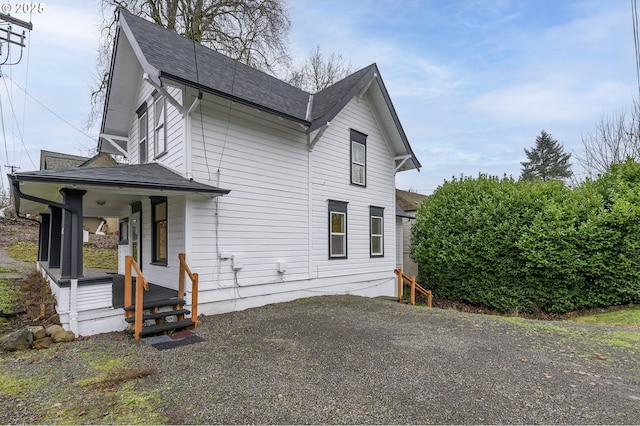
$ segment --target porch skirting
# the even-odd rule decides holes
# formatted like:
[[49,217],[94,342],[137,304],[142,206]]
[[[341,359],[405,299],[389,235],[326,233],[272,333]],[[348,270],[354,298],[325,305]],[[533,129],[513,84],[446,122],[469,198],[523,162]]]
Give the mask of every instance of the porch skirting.
[[112,287],[113,275],[107,274],[89,274],[94,276],[73,280],[60,280],[56,269],[49,270],[45,262],[37,262],[37,269],[48,282],[57,302],[56,309],[63,327],[74,332],[78,336],[86,336],[108,332],[125,330],[127,325],[124,319],[124,310],[120,308],[113,308],[112,299]]

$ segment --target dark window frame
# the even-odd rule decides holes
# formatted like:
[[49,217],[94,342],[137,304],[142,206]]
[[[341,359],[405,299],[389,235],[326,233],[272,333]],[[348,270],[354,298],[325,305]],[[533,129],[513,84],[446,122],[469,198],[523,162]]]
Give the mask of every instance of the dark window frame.
[[[370,253],[370,257],[384,257],[384,207],[370,206],[369,211],[369,231]],[[373,218],[380,218],[380,234],[373,234]],[[373,248],[374,245],[373,242],[374,237],[380,238],[380,245],[381,253],[374,253]]]
[[[151,264],[163,266],[168,266],[168,242],[169,238],[168,231],[168,201],[167,197],[150,197],[151,201],[151,205],[152,227],[151,231],[152,247],[152,260]],[[159,254],[159,239],[158,224],[165,221],[165,233],[166,231],[164,248],[165,258],[161,258]],[[156,217],[156,207],[161,204],[165,205],[164,219],[158,220]]]
[[[330,260],[335,259],[348,259],[348,202],[333,200],[328,200],[328,257]],[[344,240],[343,244],[344,250],[344,255],[333,255],[333,237],[337,235],[341,235],[344,234]],[[334,233],[332,229],[332,220],[334,214],[339,215],[343,215],[344,219],[344,233]]]
[[[354,129],[350,129],[350,183],[357,186],[366,187],[367,185],[367,135]],[[362,145],[364,152],[364,163],[356,162],[354,159],[354,144]],[[354,173],[354,166],[363,167],[363,182],[358,182],[354,181],[355,178]]]

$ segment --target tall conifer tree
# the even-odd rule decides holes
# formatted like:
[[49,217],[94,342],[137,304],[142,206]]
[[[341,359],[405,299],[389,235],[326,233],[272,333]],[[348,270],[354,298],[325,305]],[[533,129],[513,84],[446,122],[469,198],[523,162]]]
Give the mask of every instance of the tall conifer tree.
[[521,162],[522,168],[520,180],[532,180],[539,179],[543,181],[552,180],[562,180],[570,178],[572,176],[570,159],[571,153],[565,153],[562,145],[548,133],[542,130],[539,136],[536,137],[536,145],[530,150],[524,149],[526,155],[529,161]]

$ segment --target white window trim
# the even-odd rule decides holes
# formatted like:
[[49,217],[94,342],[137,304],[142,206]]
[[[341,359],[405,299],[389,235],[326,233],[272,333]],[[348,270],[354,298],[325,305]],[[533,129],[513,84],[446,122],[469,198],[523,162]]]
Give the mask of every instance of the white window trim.
[[[355,141],[351,141],[352,147],[351,145],[352,155],[352,183],[354,184],[363,186],[366,185],[366,145]],[[363,150],[364,162],[360,162],[356,161],[353,157],[354,157],[353,152],[355,151],[354,147],[361,146]],[[362,180],[358,181],[356,178],[356,173],[354,173],[354,167],[362,167]]]
[[[163,95],[154,100],[154,158],[158,158],[167,152],[166,113],[166,99]],[[158,107],[159,103],[161,106],[160,117],[158,113]],[[162,131],[162,146],[160,146],[160,135]]]
[[[139,164],[144,164],[148,162],[148,122],[147,111],[143,111],[138,118],[138,150]],[[142,132],[142,123],[144,123],[144,127],[145,131],[143,136]]]
[[[330,223],[333,224],[333,219],[334,215],[338,215],[342,216],[342,221],[344,232],[334,232],[331,226],[330,231],[330,258],[343,258],[347,257],[347,252],[346,241],[347,237],[346,226],[346,220],[347,218],[346,213],[342,212],[334,211],[330,211]],[[334,236],[342,236],[341,242],[342,240],[341,248],[342,254],[334,254]]]
[[[375,216],[373,214],[370,218],[370,245],[371,249],[370,255],[373,257],[380,257],[384,256],[384,218],[380,216]],[[374,228],[373,223],[374,219],[380,220],[380,228],[381,234],[374,234],[373,230]],[[373,239],[378,237],[380,240],[380,252],[374,252],[374,248]]]

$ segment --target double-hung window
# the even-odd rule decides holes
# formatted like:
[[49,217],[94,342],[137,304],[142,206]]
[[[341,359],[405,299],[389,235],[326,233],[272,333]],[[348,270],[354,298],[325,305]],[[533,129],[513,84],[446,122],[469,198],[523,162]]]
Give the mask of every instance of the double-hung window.
[[380,207],[370,206],[370,257],[384,257],[384,208]]
[[139,107],[137,111],[138,121],[138,150],[139,164],[145,164],[148,160],[148,125],[147,108],[147,104],[145,103]]
[[157,92],[154,95],[154,137],[154,157],[156,158],[165,153],[167,149],[166,140],[166,129],[165,125],[166,117],[166,105],[165,98]]
[[151,197],[152,213],[152,250],[153,254],[152,258],[152,262],[156,264],[167,265],[168,239],[167,202],[167,197]]
[[329,258],[347,258],[347,202],[329,200]]
[[351,149],[350,147],[351,171],[351,183],[357,185],[366,186],[366,143],[367,135],[352,129],[350,132]]

